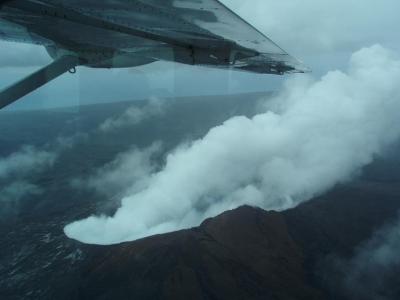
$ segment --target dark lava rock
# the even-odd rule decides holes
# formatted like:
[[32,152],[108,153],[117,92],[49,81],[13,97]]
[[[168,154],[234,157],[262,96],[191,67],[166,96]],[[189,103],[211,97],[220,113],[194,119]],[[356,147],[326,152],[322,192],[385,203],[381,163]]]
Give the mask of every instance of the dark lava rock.
[[328,256],[351,258],[359,245],[370,238],[373,232],[397,217],[400,206],[400,186],[395,182],[370,182],[360,181],[338,187],[320,197],[285,212],[268,212],[261,209],[245,206],[227,212],[205,221],[197,228],[156,236],[118,245],[103,247],[91,246],[87,248],[88,258],[80,269],[80,280],[75,281],[73,296],[69,293],[67,298],[82,299],[351,299],[339,293],[338,288],[342,274],[331,274],[335,272],[326,262]]
[[285,221],[282,214],[244,206],[232,211],[228,211],[214,218],[206,220],[200,227],[168,234],[155,236],[137,241],[109,247],[94,247],[96,254],[83,269],[78,289],[70,297],[85,299],[258,299],[321,299],[321,294],[307,284],[303,266],[303,255],[301,250],[289,235]]
[[[9,230],[4,227],[0,230],[2,241],[0,271],[0,299],[203,299],[355,299],[339,292],[340,280],[345,274],[339,272],[326,263],[332,257],[351,258],[359,245],[368,240],[375,231],[396,218],[400,207],[400,186],[397,181],[389,182],[360,181],[337,187],[322,196],[284,212],[268,212],[261,209],[244,206],[205,221],[198,227],[111,246],[98,246],[86,245],[67,239],[61,230],[63,225],[49,214],[48,219],[33,219],[18,230]],[[393,290],[389,285],[387,291]]]

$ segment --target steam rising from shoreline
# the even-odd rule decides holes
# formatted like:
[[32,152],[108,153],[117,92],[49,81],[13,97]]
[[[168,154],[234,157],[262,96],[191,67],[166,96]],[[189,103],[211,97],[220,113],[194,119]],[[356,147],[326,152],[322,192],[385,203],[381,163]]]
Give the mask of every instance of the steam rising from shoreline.
[[167,157],[164,168],[150,175],[142,189],[122,199],[121,206],[113,217],[95,216],[67,225],[64,230],[68,237],[88,243],[109,244],[132,240],[146,236],[198,225],[204,219],[229,209],[245,204],[280,210],[290,208],[323,192],[338,183],[348,180],[400,135],[400,128],[397,124],[400,116],[400,62],[393,53],[378,45],[358,51],[352,56],[347,73],[336,71],[330,72],[317,82],[309,77],[298,77],[288,81],[282,93],[275,99],[280,108],[278,112],[267,111],[252,118],[235,117],[212,129],[204,138],[179,147]]
[[345,291],[351,299],[364,299],[368,300],[379,299],[395,299],[396,291],[386,287],[391,280],[398,277],[398,272],[400,265],[400,258],[399,254],[400,248],[400,216],[396,221],[388,224],[374,233],[370,240],[357,249],[356,255],[350,260],[341,262],[344,284]]
[[140,108],[135,105],[131,107],[121,115],[117,117],[107,119],[99,126],[99,130],[103,132],[108,132],[119,129],[126,126],[130,125],[134,125],[139,123],[147,119],[152,117],[161,115],[165,112],[166,106],[166,101],[163,99],[155,97],[150,97],[148,102],[145,106]]
[[0,217],[16,213],[21,200],[26,196],[39,194],[43,191],[40,187],[31,182],[30,177],[33,174],[39,173],[48,168],[52,167],[57,157],[57,154],[51,151],[37,149],[36,147],[30,146],[24,146],[18,151],[13,153],[6,157],[0,157],[0,202],[1,208],[0,213]]

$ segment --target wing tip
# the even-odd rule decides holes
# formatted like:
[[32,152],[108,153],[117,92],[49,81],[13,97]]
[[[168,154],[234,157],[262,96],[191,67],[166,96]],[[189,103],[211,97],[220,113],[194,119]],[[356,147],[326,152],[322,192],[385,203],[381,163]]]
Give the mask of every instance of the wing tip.
[[311,69],[307,67],[304,63],[291,56],[287,54],[278,54],[262,53],[256,56],[246,58],[240,61],[236,66],[236,68],[245,71],[256,73],[281,75],[293,73],[310,73]]

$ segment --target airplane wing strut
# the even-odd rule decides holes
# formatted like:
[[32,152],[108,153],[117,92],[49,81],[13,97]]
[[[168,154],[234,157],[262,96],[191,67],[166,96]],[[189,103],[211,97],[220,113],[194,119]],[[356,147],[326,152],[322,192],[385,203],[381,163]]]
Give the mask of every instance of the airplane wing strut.
[[72,56],[67,55],[55,60],[50,64],[44,67],[19,81],[11,85],[0,91],[0,109],[1,109],[14,102],[20,98],[26,95],[40,87],[59,76],[68,71],[79,65],[79,58]]

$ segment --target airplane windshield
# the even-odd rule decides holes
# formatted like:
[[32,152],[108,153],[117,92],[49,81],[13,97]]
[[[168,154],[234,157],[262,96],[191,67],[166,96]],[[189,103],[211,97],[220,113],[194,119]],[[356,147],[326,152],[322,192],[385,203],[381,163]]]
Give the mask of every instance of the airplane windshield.
[[400,300],[400,95],[400,43],[398,38],[400,2],[393,0],[372,1],[266,0],[13,0],[0,2],[0,244],[0,300],[45,299],[117,299],[161,300],[177,299],[222,300],[297,299]]

